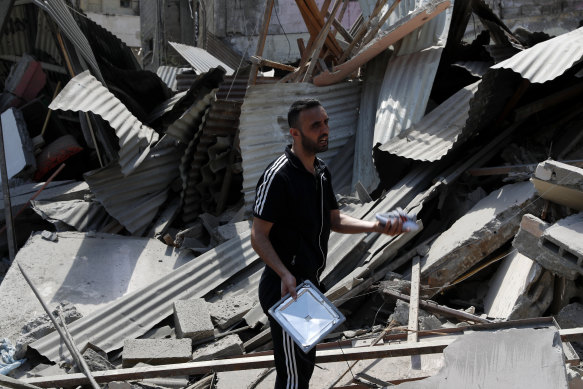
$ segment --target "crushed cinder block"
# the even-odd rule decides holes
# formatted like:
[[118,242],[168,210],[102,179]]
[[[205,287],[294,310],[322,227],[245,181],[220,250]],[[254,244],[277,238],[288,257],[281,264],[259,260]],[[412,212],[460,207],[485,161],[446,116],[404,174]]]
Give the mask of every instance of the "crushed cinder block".
[[244,354],[243,343],[238,334],[231,334],[199,348],[192,354],[192,361],[203,361],[224,358]]
[[210,338],[214,336],[214,327],[212,323],[207,302],[203,298],[197,299],[179,300],[174,303],[174,317],[176,334],[178,338],[188,338],[195,340]]
[[182,339],[125,339],[122,357],[122,366],[125,368],[135,366],[137,363],[142,362],[152,365],[159,365],[177,363],[181,363],[190,361],[192,353],[192,340],[187,337]]
[[526,215],[522,218],[520,229],[513,241],[513,245],[519,252],[536,261],[543,267],[553,273],[564,277],[568,279],[573,280],[583,273],[583,244],[581,240],[583,236],[583,215],[577,214],[560,220],[552,226],[533,215]]
[[515,251],[503,260],[490,282],[487,295],[484,300],[484,312],[489,317],[511,320],[542,316],[553,300],[553,294],[554,276],[549,272],[545,270],[535,261]]
[[538,164],[533,177],[531,179],[540,196],[545,199],[549,200],[558,204],[565,205],[571,208],[579,210],[583,210],[583,169],[570,165],[552,160],[547,160]]
[[427,255],[422,260],[421,278],[422,283],[426,283],[435,288],[446,285],[459,277],[480,261],[500,247],[514,236],[518,230],[522,215],[526,213],[532,213],[542,206],[542,201],[537,200],[534,186],[528,181],[504,186],[490,194],[475,205],[471,210],[458,220],[446,231],[441,234],[432,244]]
[[225,330],[229,328],[234,324],[240,321],[249,310],[253,308],[255,304],[255,300],[253,300],[246,294],[223,299],[213,303],[209,304],[209,310],[212,322],[221,329]]

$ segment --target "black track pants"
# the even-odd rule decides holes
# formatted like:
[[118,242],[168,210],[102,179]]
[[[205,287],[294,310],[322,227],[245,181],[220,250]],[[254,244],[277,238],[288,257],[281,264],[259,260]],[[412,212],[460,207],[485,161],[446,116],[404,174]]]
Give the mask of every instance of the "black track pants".
[[277,375],[275,385],[275,389],[308,389],[310,379],[314,370],[316,349],[315,347],[306,354],[297,346],[293,340],[281,327],[277,322],[270,317],[269,319],[273,344],[275,364]]

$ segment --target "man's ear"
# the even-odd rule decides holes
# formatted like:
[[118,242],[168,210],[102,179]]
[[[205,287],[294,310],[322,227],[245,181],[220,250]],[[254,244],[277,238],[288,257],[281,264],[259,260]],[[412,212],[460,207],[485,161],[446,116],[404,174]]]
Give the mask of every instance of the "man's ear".
[[299,129],[293,127],[291,128],[290,128],[289,132],[292,137],[296,137],[300,135],[300,133]]

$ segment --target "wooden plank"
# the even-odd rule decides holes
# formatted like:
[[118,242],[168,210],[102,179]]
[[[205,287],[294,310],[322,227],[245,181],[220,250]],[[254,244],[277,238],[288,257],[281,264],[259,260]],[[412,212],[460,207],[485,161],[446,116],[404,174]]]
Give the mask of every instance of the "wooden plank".
[[316,64],[326,38],[327,37],[336,14],[341,4],[341,0],[335,0],[334,6],[330,16],[327,20],[318,37],[314,44],[314,48],[312,56],[312,59],[304,76],[303,81],[306,82],[311,78],[314,68]]
[[328,11],[331,1],[332,0],[325,0],[320,10],[320,14],[322,18],[323,19],[326,15]]
[[[325,24],[324,17],[320,14],[320,10],[314,0],[295,0],[300,10],[306,24],[310,23],[310,25],[315,26],[315,32],[309,29],[311,37],[309,42],[315,41],[315,36],[319,34]],[[342,53],[342,49],[330,31],[328,31],[325,42],[326,47],[332,52],[335,57],[339,57]],[[310,48],[310,43],[306,46]]]
[[16,389],[40,389],[38,388],[40,387],[29,384],[22,382],[21,381],[2,374],[0,374],[0,387],[4,387]]
[[564,329],[560,329],[559,332],[559,337],[560,335],[562,341],[567,342],[579,341],[583,341],[583,327],[576,327],[578,328]]
[[[420,256],[415,256],[412,263],[411,284],[411,295],[409,305],[409,313],[408,330],[409,330],[407,338],[408,342],[414,343],[418,342],[418,334],[419,326],[418,322],[419,310],[420,276]],[[413,355],[411,358],[411,365],[412,369],[417,370],[421,369],[421,361],[419,355]]]
[[[94,372],[93,376],[98,383],[102,383],[150,378],[206,374],[212,371],[216,372],[245,370],[270,367],[274,366],[273,356],[259,356],[253,357],[207,361],[132,368]],[[441,353],[445,347],[452,343],[455,339],[439,339],[413,344],[395,344],[337,350],[325,350],[316,352],[316,363],[335,362],[341,360],[357,360],[407,356],[421,354]],[[22,382],[43,387],[69,387],[87,384],[87,379],[82,373],[75,373],[49,377],[36,377],[23,379]]]
[[[266,37],[268,32],[271,15],[274,4],[274,0],[266,0],[266,7],[263,18],[263,25],[262,30],[259,36],[257,49],[256,52],[256,56],[262,56],[265,44]],[[252,65],[249,77],[249,85],[255,85],[256,80],[257,76],[258,66],[257,64],[252,64]]]
[[251,56],[250,59],[252,63],[255,63],[260,66],[267,66],[283,70],[292,72],[297,70],[297,68],[292,66],[273,61],[263,58],[259,56]]

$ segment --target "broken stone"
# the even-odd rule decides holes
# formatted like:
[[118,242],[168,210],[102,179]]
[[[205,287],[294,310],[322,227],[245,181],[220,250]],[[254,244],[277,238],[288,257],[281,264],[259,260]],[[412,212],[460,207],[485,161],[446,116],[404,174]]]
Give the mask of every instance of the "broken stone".
[[[87,365],[91,371],[99,371],[114,370],[115,366],[107,360],[107,354],[103,351],[97,351],[92,348],[87,348],[83,353],[83,357],[86,361]],[[82,372],[77,365],[77,371]]]
[[41,232],[41,237],[46,240],[54,242],[58,241],[58,237],[56,232],[53,232],[45,230]]
[[174,303],[174,317],[176,334],[178,338],[189,338],[193,340],[199,340],[214,337],[214,327],[212,323],[207,302],[201,298],[197,299],[179,300]]
[[244,354],[243,342],[237,334],[233,334],[219,339],[214,342],[199,348],[192,354],[192,361],[203,361],[224,358]]
[[209,305],[209,310],[211,318],[214,324],[218,326],[220,329],[225,330],[229,328],[234,324],[240,321],[249,310],[253,308],[255,304],[255,300],[253,300],[246,295],[240,295],[223,299]]
[[435,288],[446,285],[459,277],[481,260],[499,248],[514,236],[518,230],[522,215],[539,208],[542,203],[536,199],[534,187],[529,181],[505,186],[491,193],[475,205],[468,213],[458,220],[446,231],[439,236],[432,244],[428,254],[423,258],[421,274],[422,283],[426,283]]
[[[389,317],[388,322],[396,321],[400,326],[408,326],[410,305],[406,302],[402,300],[397,300],[395,308],[393,313]],[[418,313],[419,330],[430,330],[434,329],[441,328],[441,321],[435,316],[419,308]]]
[[125,368],[135,366],[137,363],[142,362],[154,365],[161,365],[166,364],[181,363],[190,361],[192,350],[192,340],[188,338],[182,339],[126,339],[124,343],[122,365]]
[[583,304],[577,303],[571,303],[563,308],[555,317],[556,320],[560,327],[564,329],[582,327],[583,325]]
[[548,160],[543,162],[539,163],[535,171],[534,177],[531,179],[541,197],[559,204],[565,205],[574,209],[583,210],[583,169],[563,163],[551,160]]
[[[15,347],[15,359],[20,359],[24,358],[28,347],[28,345],[50,333],[55,331],[54,325],[48,315],[44,314],[27,322],[22,328],[20,338],[17,339]],[[54,318],[59,316],[59,309],[65,320],[65,324],[69,324],[82,317],[81,313],[77,311],[76,307],[68,303],[61,303],[59,307],[52,311]]]
[[573,281],[579,274],[583,274],[583,268],[579,262],[583,255],[583,247],[580,241],[583,233],[583,229],[575,223],[580,223],[583,215],[577,214],[561,220],[551,227],[547,223],[532,215],[526,215],[522,218],[520,229],[513,241],[513,245],[519,252],[536,261],[546,269]]
[[513,329],[490,332],[482,331],[464,334],[443,350],[445,365],[438,374],[422,380],[399,384],[404,389],[494,388],[567,389],[568,385],[560,338],[557,330],[553,328],[543,329]]
[[514,252],[504,260],[497,270],[490,283],[487,296],[484,301],[484,311],[488,317],[510,320],[541,316],[550,305],[553,298],[553,287],[554,279],[551,273],[545,270],[537,263],[518,252]]

